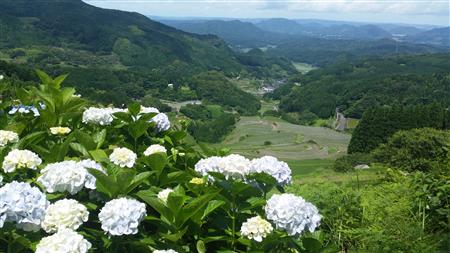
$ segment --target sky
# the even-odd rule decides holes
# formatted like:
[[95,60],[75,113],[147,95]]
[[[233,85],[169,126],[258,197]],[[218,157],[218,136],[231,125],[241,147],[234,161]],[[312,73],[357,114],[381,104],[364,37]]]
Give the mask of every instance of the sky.
[[445,26],[450,26],[450,0],[445,0],[82,0],[98,7],[138,12],[146,15],[166,17],[209,17],[236,18],[280,18],[303,19],[318,19],[384,23],[427,24]]

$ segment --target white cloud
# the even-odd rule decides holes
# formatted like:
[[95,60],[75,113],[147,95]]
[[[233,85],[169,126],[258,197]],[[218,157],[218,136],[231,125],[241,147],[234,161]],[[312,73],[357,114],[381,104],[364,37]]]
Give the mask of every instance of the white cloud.
[[326,14],[343,19],[347,16],[367,16],[367,21],[372,21],[373,17],[378,16],[377,22],[382,17],[386,17],[392,19],[397,18],[402,21],[407,20],[418,23],[433,23],[435,20],[442,25],[448,25],[450,4],[448,0],[84,0],[85,2],[102,7],[141,12],[145,14],[165,16],[170,16],[239,17],[243,18],[248,17],[281,17],[300,18],[304,17],[306,13],[314,14],[321,18]]

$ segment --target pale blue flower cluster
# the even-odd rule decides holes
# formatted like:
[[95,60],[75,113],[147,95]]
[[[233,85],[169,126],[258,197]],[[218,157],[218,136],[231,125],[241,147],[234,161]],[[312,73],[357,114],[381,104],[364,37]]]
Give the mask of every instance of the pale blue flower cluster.
[[[246,181],[248,176],[255,173],[265,173],[270,175],[275,178],[279,185],[284,185],[288,184],[292,181],[291,171],[288,165],[284,162],[280,161],[274,157],[268,156],[250,160],[240,155],[232,154],[224,157],[220,157],[214,156],[200,160],[195,166],[196,171],[203,176],[207,175],[211,172],[219,173],[224,175],[226,179],[242,179]],[[212,180],[211,176],[209,180]]]
[[159,132],[167,131],[170,128],[171,124],[167,115],[163,113],[158,113],[158,114],[154,116],[151,120],[151,122],[155,122],[156,124],[156,130]]
[[0,228],[3,227],[5,222],[15,222],[18,228],[20,228],[26,231],[36,231],[40,229],[40,225],[45,215],[45,211],[49,203],[46,198],[45,194],[40,191],[37,187],[33,187],[27,183],[14,181],[6,184],[0,188]]
[[46,191],[50,193],[59,192],[63,192],[68,191],[71,195],[75,194],[80,191],[84,187],[91,189],[95,189],[95,178],[88,172],[86,168],[91,168],[98,169],[102,171],[101,166],[92,161],[88,160],[86,161],[84,160],[80,162],[70,161],[66,161],[48,164],[45,168],[41,170],[41,176],[36,180],[40,183],[45,187]]
[[285,185],[290,184],[292,180],[291,170],[286,162],[280,161],[276,158],[272,156],[263,156],[263,157],[251,160],[251,171],[258,173],[266,173],[270,175],[275,178],[279,185]]
[[102,229],[112,235],[125,235],[136,234],[138,231],[138,227],[139,223],[143,220],[146,215],[146,208],[145,204],[133,199],[127,198],[117,198],[119,199],[114,199],[106,203],[104,207],[101,210],[98,216],[101,223]]
[[13,106],[9,112],[7,113],[11,115],[18,113],[23,114],[28,114],[31,112],[34,114],[32,115],[36,117],[40,116],[40,114],[38,110],[35,106],[21,105],[16,105],[18,106]]
[[320,223],[321,217],[318,212],[318,209],[312,204],[306,201],[301,197],[285,193],[287,194],[274,194],[267,202],[265,209],[266,217],[275,224],[277,229],[285,230],[290,236],[299,235],[307,228],[312,233]]

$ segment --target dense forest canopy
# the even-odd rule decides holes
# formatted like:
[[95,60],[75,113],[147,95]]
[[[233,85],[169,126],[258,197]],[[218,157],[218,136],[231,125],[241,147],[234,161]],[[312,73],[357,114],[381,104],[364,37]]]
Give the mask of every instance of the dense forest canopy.
[[450,67],[450,54],[430,54],[432,55],[407,56],[384,58],[372,58],[353,63],[344,63],[332,65],[311,72],[290,84],[290,89],[281,86],[280,91],[275,91],[276,96],[284,95],[281,100],[280,109],[289,112],[300,112],[308,110],[324,118],[334,115],[336,107],[347,116],[360,118],[365,110],[373,107],[389,105],[404,105],[427,104],[438,102],[446,106],[450,106]]

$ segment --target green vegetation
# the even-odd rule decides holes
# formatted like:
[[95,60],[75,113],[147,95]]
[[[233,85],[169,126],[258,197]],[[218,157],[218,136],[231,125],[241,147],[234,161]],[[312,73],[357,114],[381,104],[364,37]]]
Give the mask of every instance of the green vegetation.
[[382,57],[398,55],[419,54],[436,53],[449,51],[445,48],[421,44],[403,43],[390,39],[370,40],[347,39],[341,40],[317,38],[305,37],[297,37],[296,39],[277,45],[277,47],[271,48],[266,52],[271,55],[285,57],[294,62],[303,62],[321,67],[342,62],[354,62],[367,57]]
[[253,115],[257,113],[261,106],[259,100],[254,96],[239,89],[222,74],[215,71],[201,73],[193,77],[192,83],[192,87],[196,92],[198,97],[213,103],[216,103],[237,111],[241,114],[246,115]]
[[447,131],[437,130],[430,128],[424,128],[420,129],[416,129],[399,131],[389,138],[387,144],[382,144],[372,152],[375,159],[378,161],[388,165],[408,172],[419,171],[428,172],[442,168],[446,168],[448,160],[447,154],[450,149],[450,133]]
[[300,73],[305,74],[312,70],[316,69],[317,68],[309,64],[300,62],[293,62],[294,67],[295,67]]
[[[450,106],[450,94],[447,88],[450,84],[450,72],[448,66],[450,59],[450,54],[439,54],[435,55],[428,55],[401,57],[366,59],[355,63],[343,63],[329,66],[308,72],[305,76],[299,76],[294,80],[274,92],[271,98],[281,98],[280,109],[286,112],[302,112],[307,109],[322,118],[327,118],[335,113],[335,109],[339,108],[344,115],[354,118],[360,118],[367,109],[379,106],[408,105],[428,104],[438,102],[445,106]],[[294,85],[295,81],[300,85]]]
[[[450,172],[448,168],[450,160],[450,132],[429,128],[398,131],[387,142],[369,154],[355,153],[338,158],[334,163],[322,165],[320,160],[305,161],[306,165],[298,170],[292,163],[295,184],[287,190],[299,194],[321,208],[323,217],[322,234],[327,252],[447,252],[450,248],[449,240],[450,230],[449,224],[450,218]],[[353,169],[357,164],[368,164],[370,168],[360,169]],[[307,164],[313,164],[312,168]]]
[[[301,164],[301,161],[307,159],[332,159],[345,153],[350,139],[350,135],[337,132],[328,128],[295,125],[278,118],[268,116],[266,117],[253,117],[241,116],[234,130],[219,144],[213,144],[212,147],[223,148],[229,148],[231,152],[241,154],[250,157],[255,157],[265,155],[272,155],[289,162],[289,164]],[[270,141],[271,145],[264,145],[265,141]]]
[[390,107],[376,108],[366,111],[358,125],[353,132],[351,141],[348,149],[349,153],[362,152],[367,153],[374,149],[383,143],[386,143],[389,137],[399,130],[405,130],[415,128],[429,127],[439,129],[448,129],[450,125],[450,113],[446,108],[436,104],[430,104],[432,105],[403,107]]
[[224,137],[233,130],[235,125],[237,116],[231,113],[225,113],[221,107],[216,105],[192,105],[190,104],[180,108],[180,112],[191,119],[192,119],[191,123],[189,124],[188,131],[197,141],[206,142],[212,143],[221,141]]

